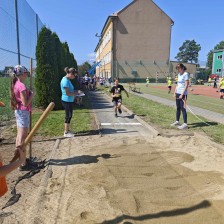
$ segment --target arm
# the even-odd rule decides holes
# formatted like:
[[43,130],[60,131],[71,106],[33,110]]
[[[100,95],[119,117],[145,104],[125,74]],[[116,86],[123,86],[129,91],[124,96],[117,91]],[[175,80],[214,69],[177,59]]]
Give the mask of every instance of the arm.
[[5,165],[1,167],[0,168],[0,177],[6,176],[6,175],[14,170],[18,167],[23,163],[25,162],[26,158],[25,152],[24,149],[19,148],[17,149],[19,152],[20,156],[19,160],[16,161],[7,165]]
[[34,94],[31,90],[30,92],[30,96],[27,96],[26,91],[25,90],[21,92],[20,95],[21,100],[23,105],[26,107],[30,104],[33,98]]
[[179,98],[182,98],[189,85],[189,80],[186,80],[185,83],[185,87],[182,94],[181,94]]
[[129,99],[129,95],[127,91],[126,90],[125,88],[124,91],[126,94]]
[[65,91],[67,96],[75,96],[76,94],[76,92],[70,92],[69,88],[68,87],[64,87]]

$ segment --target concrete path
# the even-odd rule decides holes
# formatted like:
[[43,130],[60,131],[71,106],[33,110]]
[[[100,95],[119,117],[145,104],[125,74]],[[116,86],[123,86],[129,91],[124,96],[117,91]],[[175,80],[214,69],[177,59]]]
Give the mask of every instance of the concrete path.
[[[197,115],[205,118],[209,120],[209,121],[213,121],[219,123],[224,124],[224,114],[222,114],[214,112],[208,110],[193,106],[189,105],[187,105],[187,111],[191,110],[193,113]],[[156,96],[150,94],[146,94],[142,93],[141,94],[133,92],[132,92],[134,95],[148,99],[168,106],[176,107],[176,105],[175,100],[170,100]]]
[[115,134],[132,136],[136,136],[140,135],[145,136],[154,136],[159,134],[150,126],[147,126],[144,121],[140,120],[139,117],[137,119],[136,115],[132,114],[127,108],[123,107],[121,108],[123,109],[122,114],[118,113],[118,117],[115,117],[115,114],[113,109],[113,105],[111,101],[106,94],[103,93],[99,91],[97,92],[89,92],[89,96],[93,111],[99,124],[99,127],[101,131],[101,134]]

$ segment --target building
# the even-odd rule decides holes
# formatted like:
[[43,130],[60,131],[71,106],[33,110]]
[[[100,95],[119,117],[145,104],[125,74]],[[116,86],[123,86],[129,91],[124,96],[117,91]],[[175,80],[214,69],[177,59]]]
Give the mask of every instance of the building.
[[223,77],[224,75],[224,49],[220,49],[218,50],[214,50],[213,54],[213,58],[212,73],[213,75],[217,75],[221,77]]
[[177,73],[176,67],[178,63],[180,63],[185,64],[183,65],[187,68],[187,72],[191,75],[191,78],[195,78],[196,77],[196,73],[197,67],[198,64],[194,63],[185,63],[174,61],[170,61],[170,73],[172,78],[174,78]]
[[159,74],[159,78],[165,78],[169,72],[171,30],[174,23],[170,17],[151,0],[133,0],[129,5],[117,12],[109,16],[106,21],[100,35],[95,35],[99,37],[99,41],[95,49],[96,57],[96,62],[101,62],[99,66],[96,67],[96,76],[102,76],[106,78],[113,77],[111,78],[118,77],[124,81],[132,80],[139,81],[143,80],[147,77],[154,79],[156,78],[156,74]]

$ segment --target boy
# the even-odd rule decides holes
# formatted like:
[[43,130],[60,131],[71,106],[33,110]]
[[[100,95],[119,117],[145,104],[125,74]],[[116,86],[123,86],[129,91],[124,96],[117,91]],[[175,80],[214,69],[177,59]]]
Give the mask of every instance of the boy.
[[110,91],[111,93],[113,105],[114,105],[115,117],[118,117],[117,112],[118,111],[121,115],[122,111],[121,109],[122,99],[121,93],[123,90],[126,94],[128,98],[129,96],[128,92],[124,89],[123,85],[121,85],[120,86],[119,81],[117,77],[114,82],[115,85],[112,87]]

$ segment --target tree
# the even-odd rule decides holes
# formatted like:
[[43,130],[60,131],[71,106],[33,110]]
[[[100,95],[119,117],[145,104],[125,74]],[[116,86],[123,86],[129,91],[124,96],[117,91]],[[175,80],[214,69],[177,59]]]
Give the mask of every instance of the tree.
[[36,102],[37,106],[41,107],[46,108],[51,101],[54,101],[54,96],[53,98],[54,92],[54,74],[53,65],[54,65],[53,61],[55,60],[52,54],[52,32],[48,29],[45,27],[43,27],[39,34],[37,43],[36,52],[36,56],[37,64],[35,82],[36,98]]
[[67,43],[61,43],[56,33],[52,33],[50,30],[45,27],[43,27],[39,34],[37,43],[36,52],[36,57],[37,63],[35,83],[36,95],[36,102],[37,106],[41,107],[46,108],[51,101],[55,102],[55,109],[62,109],[61,100],[61,95],[60,84],[61,78],[65,75],[64,68],[67,67],[73,67],[77,68],[77,63],[75,59],[73,54],[69,52],[69,48]]
[[80,75],[84,75],[86,71],[88,71],[91,67],[91,66],[87,61],[83,63],[83,64],[78,66],[78,70]]
[[186,40],[183,44],[179,49],[180,52],[179,52],[175,58],[179,61],[183,62],[184,63],[190,62],[191,63],[197,63],[198,61],[198,54],[201,49],[201,46],[194,41],[196,40]]

